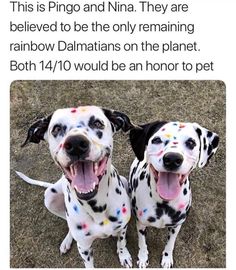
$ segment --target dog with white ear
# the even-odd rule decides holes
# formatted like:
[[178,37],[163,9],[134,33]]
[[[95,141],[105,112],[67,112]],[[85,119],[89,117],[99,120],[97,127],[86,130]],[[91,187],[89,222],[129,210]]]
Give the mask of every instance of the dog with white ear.
[[138,243],[139,247],[138,260],[138,266],[141,268],[148,266],[148,251],[146,241],[146,227],[151,226],[158,228],[168,228],[168,239],[162,254],[161,266],[165,268],[169,268],[173,266],[173,251],[176,238],[184,221],[185,221],[191,205],[192,196],[190,187],[189,176],[191,172],[198,165],[201,169],[205,166],[216,151],[219,143],[219,138],[217,134],[212,132],[196,123],[164,122],[157,121],[152,123],[142,125],[138,128],[132,129],[130,133],[130,139],[133,150],[137,157],[132,164],[130,172],[129,185],[132,201],[132,209],[137,221]]
[[47,141],[52,158],[62,171],[63,174],[60,180],[53,184],[31,179],[18,171],[19,176],[28,183],[38,185],[47,188],[45,192],[45,205],[50,212],[66,220],[69,228],[69,232],[63,241],[60,247],[60,252],[65,253],[70,249],[73,239],[77,242],[78,250],[83,260],[85,267],[93,268],[93,255],[92,244],[95,239],[100,238],[106,238],[110,236],[118,236],[117,251],[121,265],[127,267],[132,267],[132,260],[129,252],[126,246],[126,232],[131,213],[130,200],[128,194],[128,184],[126,179],[120,175],[116,169],[111,163],[113,144],[113,134],[119,130],[127,132],[134,127],[128,116],[121,112],[101,108],[94,106],[81,106],[77,108],[68,108],[56,110],[52,115],[39,120],[30,126],[26,140],[23,145],[24,146],[30,143],[38,143],[43,140]]

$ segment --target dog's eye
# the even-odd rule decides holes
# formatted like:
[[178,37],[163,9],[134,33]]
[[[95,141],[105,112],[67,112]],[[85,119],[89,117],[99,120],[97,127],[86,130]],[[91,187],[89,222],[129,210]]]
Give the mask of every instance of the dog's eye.
[[51,134],[52,133],[53,136],[55,137],[59,135],[63,135],[63,133],[64,133],[66,128],[61,125],[57,124],[53,127]]
[[162,143],[162,141],[160,137],[156,137],[152,139],[152,144],[158,144]]
[[101,121],[97,119],[97,121],[96,119],[93,123],[93,127],[97,129],[104,129],[104,123]]
[[196,145],[196,143],[194,139],[190,138],[185,142],[185,143],[188,148],[192,150]]

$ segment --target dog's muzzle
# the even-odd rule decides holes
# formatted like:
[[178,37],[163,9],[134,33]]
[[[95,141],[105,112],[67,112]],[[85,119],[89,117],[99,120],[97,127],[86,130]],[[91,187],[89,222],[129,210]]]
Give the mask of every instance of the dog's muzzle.
[[74,188],[77,194],[80,199],[86,200],[90,199],[96,195],[98,188],[99,183],[106,170],[109,154],[108,152],[97,160],[93,161],[87,159],[89,155],[90,147],[90,143],[87,138],[81,135],[80,136],[71,136],[66,139],[64,143],[64,148],[66,153],[71,160],[67,166],[62,168],[64,172],[66,177],[71,184],[72,188]]

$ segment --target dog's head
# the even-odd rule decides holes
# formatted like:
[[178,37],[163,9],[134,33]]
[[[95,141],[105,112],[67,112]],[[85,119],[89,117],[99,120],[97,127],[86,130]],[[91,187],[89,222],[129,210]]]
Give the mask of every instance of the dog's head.
[[107,168],[112,151],[113,145],[113,133],[121,129],[126,132],[133,127],[127,115],[123,113],[93,106],[83,106],[76,108],[70,108],[60,109],[56,111],[51,115],[37,121],[29,128],[27,138],[23,145],[24,147],[28,142],[38,143],[42,140],[47,140],[51,154],[56,164],[60,166],[68,180],[70,181],[72,186],[76,191],[79,198],[84,199],[91,199],[97,192],[99,183]]
[[150,165],[151,170],[157,183],[157,191],[161,198],[167,201],[175,199],[180,192],[181,186],[189,174],[197,165],[201,168],[205,166],[217,149],[219,141],[218,135],[195,123],[165,122],[157,122],[159,121],[140,126],[143,129],[133,129],[130,133],[130,138],[132,147],[138,159],[143,161],[145,154],[147,161]]

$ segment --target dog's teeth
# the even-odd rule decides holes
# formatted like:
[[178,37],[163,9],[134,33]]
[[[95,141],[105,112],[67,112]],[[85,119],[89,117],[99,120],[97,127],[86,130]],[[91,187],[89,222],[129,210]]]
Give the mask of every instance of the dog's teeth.
[[93,183],[93,190],[95,188],[96,184],[97,183]]
[[98,172],[98,164],[96,163],[94,163],[94,172],[96,176]]

